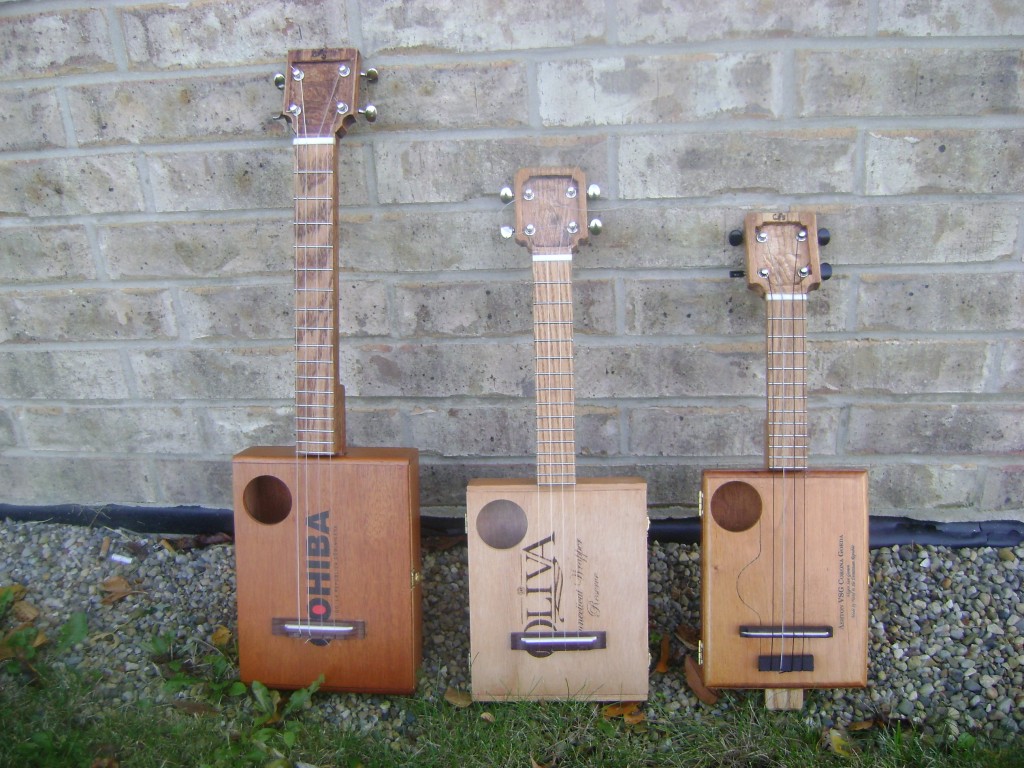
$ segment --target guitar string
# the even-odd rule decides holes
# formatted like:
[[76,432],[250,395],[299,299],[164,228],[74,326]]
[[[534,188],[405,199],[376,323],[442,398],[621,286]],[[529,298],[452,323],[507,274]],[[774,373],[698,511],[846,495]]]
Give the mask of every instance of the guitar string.
[[[793,599],[793,621],[800,625],[806,624],[806,528],[807,524],[806,495],[808,435],[806,401],[806,295],[802,292],[798,294],[799,285],[802,280],[799,271],[801,256],[800,240],[796,237],[793,241],[793,286],[789,295],[790,347],[791,366],[793,373],[793,383],[790,395],[792,431],[791,446],[792,462],[795,475],[791,477],[792,499],[793,561],[792,565]],[[799,642],[800,655],[806,655],[808,637],[802,636]],[[797,641],[795,637],[792,643],[794,655],[798,654]],[[804,578],[797,579],[799,557],[799,569]],[[798,542],[797,535],[798,529],[802,535]]]
[[[301,488],[306,481],[302,473],[301,450],[299,439],[300,412],[298,395],[296,394],[295,425],[296,444],[294,462],[295,487],[300,497],[293,501],[293,517],[295,565],[296,619],[302,619],[302,555],[300,544],[302,538],[301,523],[302,511],[301,504],[303,496]],[[293,188],[295,196],[294,206],[293,241],[297,246],[300,242],[301,223],[303,216],[301,211],[304,176],[300,172],[301,161],[300,154],[302,150],[301,145],[293,143]],[[300,313],[300,298],[304,295],[300,290],[299,280],[303,280],[304,288],[304,275],[299,269],[298,257],[302,249],[296,249],[294,254],[295,272],[294,280],[295,288],[293,322],[298,325]],[[297,116],[300,125],[293,125],[296,137],[306,135],[303,81],[299,80],[292,80],[297,84],[299,112]],[[296,336],[294,378],[297,391],[301,385],[298,340]]]
[[[768,428],[767,432],[769,460],[770,467],[779,463],[776,443],[778,438],[777,411],[777,401],[779,394],[779,361],[776,347],[779,336],[779,318],[775,304],[774,266],[776,262],[772,240],[768,239],[766,247],[769,265],[768,282],[769,298],[767,302],[768,322],[768,341],[767,370],[769,400],[768,405]],[[772,607],[773,625],[780,626],[779,648],[780,662],[784,649],[785,621],[785,557],[786,485],[785,462],[781,462],[782,466],[781,485],[781,544],[782,550],[781,561],[777,554],[779,545],[778,540],[780,529],[778,505],[775,500],[779,498],[778,475],[773,472],[772,535]],[[772,632],[770,646],[770,655],[775,656],[776,638]],[[778,605],[781,601],[782,607],[782,617],[780,621]],[[782,374],[784,391],[785,370]],[[781,575],[781,590],[778,589]]]
[[[794,239],[792,286],[777,304],[781,305],[782,313],[775,324],[781,328],[781,357],[776,351],[776,371],[781,368],[782,374],[781,394],[772,399],[774,424],[782,429],[782,435],[777,427],[773,449],[782,464],[782,559],[780,570],[782,575],[781,610],[780,670],[784,668],[786,638],[785,625],[790,618],[786,607],[789,599],[786,577],[791,568],[793,622],[799,624],[806,611],[806,556],[799,567],[804,576],[804,585],[797,578],[797,559],[801,550],[797,537],[798,525],[803,535],[802,541],[806,542],[806,470],[806,427],[806,301],[797,291],[801,279],[799,273],[799,240]],[[789,539],[792,526],[792,563],[787,560],[786,545]],[[799,638],[799,651],[806,652],[807,638]],[[790,643],[795,658],[798,644],[795,636]],[[802,479],[803,493],[798,495],[797,479]],[[781,421],[778,414],[781,399]],[[777,438],[782,438],[780,451]],[[786,475],[791,469],[795,474]]]
[[[301,416],[296,406],[295,433],[303,438],[296,443],[296,487],[302,495],[295,506],[296,592],[296,616],[300,618],[305,614],[307,641],[313,639],[313,622],[325,623],[331,618],[323,607],[317,616],[311,615],[312,593],[311,578],[302,579],[302,564],[309,571],[309,547],[303,550],[302,519],[323,500],[325,485],[328,500],[334,498],[334,474],[322,459],[323,423],[328,422],[330,441],[327,453],[334,454],[337,428],[334,337],[335,292],[329,286],[335,281],[333,209],[334,204],[332,167],[334,142],[330,149],[315,145],[294,144],[294,172],[297,177],[295,243],[305,246],[311,229],[317,233],[317,247],[297,249],[295,257],[296,388],[303,391],[304,412],[315,418]],[[340,81],[340,73],[336,77],[314,136],[310,131],[302,77],[297,80],[300,126],[295,126],[297,137],[312,138],[323,136]],[[315,251],[314,273],[319,276],[325,249],[330,270],[326,307],[322,297],[323,287],[318,278],[313,290],[318,298],[311,309],[309,284],[310,274],[309,251]],[[312,330],[317,339],[312,361],[299,354],[298,335],[300,327],[307,333]],[[327,349],[330,382],[322,377],[322,349]],[[329,558],[331,543],[329,538],[317,557]],[[326,246],[318,245],[323,225],[328,229]],[[302,587],[305,583],[306,611],[302,610]],[[311,190],[321,192],[326,183],[328,194],[311,194]],[[319,343],[325,333],[328,344]],[[324,589],[322,579],[318,584],[318,590]],[[310,314],[316,315],[311,325]],[[330,529],[325,517],[325,528]]]
[[[535,287],[536,302],[541,306],[535,307],[535,338],[542,342],[535,348],[537,379],[538,419],[538,458],[538,493],[547,499],[549,530],[555,531],[554,519],[557,514],[560,543],[553,546],[553,552],[560,553],[564,566],[574,572],[572,552],[578,539],[578,518],[576,508],[574,379],[571,274],[571,245],[565,236],[565,231],[559,225],[556,250],[568,249],[570,258],[566,260],[542,260],[535,263],[535,275],[540,278]],[[561,601],[565,575],[553,603],[556,620],[564,618],[556,613],[563,608]],[[537,179],[537,186],[556,187],[558,182]],[[549,201],[559,200],[557,188],[542,198]],[[570,526],[572,530],[571,538],[566,537]]]
[[[318,303],[318,314],[323,320],[317,322],[326,354],[328,379],[323,376],[323,365],[318,365],[317,381],[322,383],[326,390],[320,395],[327,417],[328,434],[317,437],[327,443],[322,454],[314,457],[317,472],[316,489],[322,504],[328,512],[336,497],[334,485],[335,476],[330,459],[338,452],[339,412],[337,356],[338,296],[337,286],[338,282],[335,234],[335,180],[336,150],[338,143],[329,118],[338,112],[330,107],[337,104],[337,92],[341,82],[340,71],[336,68],[334,82],[322,112],[321,122],[315,135],[331,137],[331,145],[313,147],[316,159],[318,184],[315,190],[318,199],[313,205],[317,220],[316,231],[326,228],[326,247],[314,249],[318,252],[317,268],[322,268],[320,257],[325,257],[327,272],[328,281],[326,294]],[[326,550],[319,555],[329,563],[339,561],[342,553],[335,551],[337,539],[333,540],[329,533],[338,530],[335,526],[327,525],[327,517],[322,534],[327,537]],[[330,604],[341,609],[332,579]],[[320,625],[328,623],[332,617],[326,609],[318,616]],[[325,473],[327,477],[326,496],[323,496]],[[323,359],[318,352],[318,364]],[[324,423],[318,418],[321,430]]]
[[[787,470],[791,452],[791,444],[784,439],[784,430],[786,425],[788,362],[786,355],[787,316],[790,311],[792,287],[774,281],[774,271],[770,266],[768,278],[770,298],[768,302],[768,310],[771,317],[769,328],[771,353],[768,358],[769,378],[773,385],[771,393],[768,431],[769,449],[773,463],[781,463],[781,515],[778,515],[773,503],[773,529],[780,538],[781,556],[777,564],[773,557],[773,569],[778,571],[773,577],[773,584],[779,583],[778,600],[781,605],[776,622],[780,628],[778,650],[780,674],[784,670],[787,618],[787,572],[789,565],[787,561],[788,495]],[[774,250],[775,242],[769,237],[767,244],[769,264],[773,266],[780,263],[779,256]],[[789,295],[777,296],[775,290],[790,288]],[[773,588],[773,615],[776,611],[774,599],[776,593]],[[781,405],[782,420],[778,419]],[[775,647],[773,637],[772,656]]]

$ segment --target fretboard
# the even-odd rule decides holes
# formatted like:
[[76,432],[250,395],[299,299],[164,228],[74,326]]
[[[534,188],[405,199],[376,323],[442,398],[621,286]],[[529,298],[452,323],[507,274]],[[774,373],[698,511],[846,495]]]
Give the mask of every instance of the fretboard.
[[534,283],[534,330],[537,424],[537,485],[575,485],[575,451],[572,284],[571,279],[572,253],[567,250],[563,252],[534,253],[533,269]]
[[766,455],[768,468],[773,470],[794,469],[806,469],[808,462],[808,426],[806,380],[806,313],[807,295],[803,294],[767,294],[767,390]]
[[335,172],[336,140],[332,137],[318,138],[298,138],[294,140],[294,164],[295,332],[295,413],[296,452],[302,455],[328,455],[343,454],[345,449],[343,391],[337,383],[337,329],[336,325],[337,279],[337,230],[335,218],[337,183]]

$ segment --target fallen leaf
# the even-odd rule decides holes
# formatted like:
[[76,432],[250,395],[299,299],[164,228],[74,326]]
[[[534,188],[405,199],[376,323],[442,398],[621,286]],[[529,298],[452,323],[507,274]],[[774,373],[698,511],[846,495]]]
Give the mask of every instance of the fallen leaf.
[[644,711],[636,711],[624,713],[623,718],[624,721],[627,725],[634,726],[645,721],[646,717]]
[[484,711],[486,712],[481,713],[481,719],[489,723],[495,723],[496,719],[494,715],[490,712]]
[[669,670],[670,640],[668,635],[663,635],[661,639],[659,660],[654,670],[659,673],[667,673]]
[[689,686],[693,692],[701,702],[709,706],[714,706],[717,702],[719,698],[717,691],[708,687],[704,684],[702,672],[696,661],[692,655],[687,655],[684,661],[685,678]]
[[436,536],[424,536],[422,545],[424,550],[438,552],[450,549],[458,545],[465,544],[467,539],[466,535],[459,535],[449,536],[440,535]]
[[32,604],[24,600],[18,600],[12,606],[12,611],[15,618],[22,622],[32,622],[40,615],[40,611]]
[[226,533],[214,533],[212,534],[199,534],[191,536],[184,536],[173,538],[166,538],[161,540],[160,544],[173,553],[203,548],[221,544],[230,544],[233,540],[231,535]]
[[114,576],[103,581],[100,586],[105,591],[111,592],[120,591],[130,591],[131,587],[127,580],[122,576]]
[[613,719],[617,717],[623,717],[628,714],[634,713],[639,710],[639,702],[620,702],[606,705],[602,709],[602,716],[606,719]]
[[698,629],[686,624],[681,624],[676,629],[674,633],[677,638],[685,645],[692,650],[696,650],[700,639],[700,633]]
[[219,711],[214,707],[203,702],[184,700],[175,700],[172,705],[178,709],[192,715],[212,715],[219,714]]
[[222,648],[226,646],[231,642],[232,634],[230,630],[222,625],[218,625],[211,636],[210,640],[213,645],[219,648]]
[[531,754],[531,768],[551,768],[551,764],[544,764],[537,762]]
[[873,729],[876,725],[876,721],[872,719],[868,720],[864,720],[852,723],[847,728],[848,731],[860,731]]
[[460,691],[449,686],[444,695],[444,699],[450,704],[458,708],[464,708],[472,705],[472,698],[470,693],[465,691]]
[[105,605],[110,605],[131,595],[137,593],[123,576],[116,576],[107,579],[100,584],[101,589],[108,594],[103,597],[101,602]]
[[129,541],[124,543],[125,548],[139,559],[143,559],[151,552],[151,545],[145,541]]
[[830,750],[837,755],[844,757],[854,757],[854,752],[848,737],[842,729],[838,728],[828,728],[824,735],[825,742]]
[[7,599],[11,599],[13,602],[18,601],[23,599],[27,593],[27,588],[20,584],[13,584],[0,587],[0,600]]
[[95,751],[96,756],[90,766],[90,768],[119,768],[119,761],[116,745],[105,743],[98,746]]

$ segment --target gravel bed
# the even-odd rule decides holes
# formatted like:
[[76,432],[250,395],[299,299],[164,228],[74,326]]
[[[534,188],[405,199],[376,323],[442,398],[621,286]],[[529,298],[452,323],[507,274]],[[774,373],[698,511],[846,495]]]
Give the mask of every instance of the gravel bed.
[[[943,547],[904,545],[871,550],[869,681],[867,689],[808,691],[802,715],[810,726],[845,725],[879,716],[903,719],[928,732],[951,738],[962,732],[980,733],[996,744],[1017,741],[1024,726],[1024,598],[1022,594],[1024,547],[955,549]],[[160,537],[108,529],[3,520],[0,524],[0,586],[14,582],[28,586],[27,600],[42,611],[37,623],[51,638],[75,610],[88,613],[89,638],[64,655],[46,657],[47,663],[99,671],[101,678],[94,691],[97,706],[123,707],[141,700],[166,703],[188,692],[168,693],[150,643],[160,635],[203,650],[218,625],[235,630],[234,547],[219,545],[174,553],[160,543]],[[463,543],[444,548],[424,539],[424,659],[416,698],[440,701],[448,687],[468,689],[468,622],[466,548]],[[653,543],[650,547],[649,603],[652,631],[672,633],[679,626],[699,627],[699,546]],[[408,698],[320,693],[307,716],[354,730],[372,729],[397,742],[414,723]],[[681,664],[675,663],[667,674],[652,674],[650,716],[673,718],[711,717],[737,707],[743,697],[727,692],[713,708],[699,703],[686,684]],[[103,604],[103,581],[122,575],[136,592],[112,604]],[[676,663],[685,649],[676,641]],[[107,554],[101,557],[105,539],[110,539]],[[132,558],[118,563],[110,555]]]

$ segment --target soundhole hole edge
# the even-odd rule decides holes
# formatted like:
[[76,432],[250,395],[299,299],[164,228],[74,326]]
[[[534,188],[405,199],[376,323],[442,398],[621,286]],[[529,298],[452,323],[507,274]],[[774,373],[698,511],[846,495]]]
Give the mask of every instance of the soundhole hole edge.
[[754,486],[742,481],[729,481],[720,486],[713,493],[710,504],[711,515],[715,522],[725,530],[738,533],[748,530],[756,524],[760,518],[762,510],[761,496]]
[[286,483],[277,477],[270,475],[259,475],[248,482],[244,488],[242,497],[243,505],[248,515],[258,523],[270,525],[277,524],[288,518],[292,508],[292,496]]

